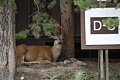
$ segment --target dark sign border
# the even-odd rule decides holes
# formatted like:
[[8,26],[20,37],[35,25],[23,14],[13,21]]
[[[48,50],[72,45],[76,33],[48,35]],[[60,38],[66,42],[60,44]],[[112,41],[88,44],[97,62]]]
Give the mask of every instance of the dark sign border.
[[80,19],[81,23],[80,21],[81,31],[81,49],[90,49],[95,50],[98,49],[96,50],[101,49],[120,49],[120,44],[116,45],[86,45],[86,43],[85,36],[86,38],[85,33],[85,11],[80,11],[80,16],[81,14]]

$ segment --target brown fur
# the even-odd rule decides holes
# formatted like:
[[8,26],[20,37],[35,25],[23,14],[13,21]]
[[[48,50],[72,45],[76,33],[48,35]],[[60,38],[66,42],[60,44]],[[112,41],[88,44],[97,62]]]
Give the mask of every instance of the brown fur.
[[27,63],[47,63],[45,62],[49,63],[48,62],[56,61],[59,56],[60,55],[62,46],[59,42],[62,42],[62,38],[60,37],[55,37],[54,40],[55,38],[54,44],[51,48],[51,46],[27,46],[23,44],[17,46],[16,49],[16,55],[18,60],[18,64]]
[[54,60],[52,60],[52,56],[51,47],[49,46],[27,46],[23,44],[22,45],[18,45],[16,48],[16,50],[18,61],[19,64],[24,63],[24,59],[26,62],[30,62],[33,63],[37,61],[38,62],[45,62],[49,61],[47,62],[51,61],[50,62]]

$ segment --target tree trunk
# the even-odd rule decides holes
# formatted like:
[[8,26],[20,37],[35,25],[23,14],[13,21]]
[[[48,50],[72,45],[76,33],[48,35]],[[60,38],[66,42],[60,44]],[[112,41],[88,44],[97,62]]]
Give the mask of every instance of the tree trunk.
[[[61,8],[60,6],[61,12],[61,23],[63,31],[62,29],[62,31],[64,39],[63,48],[62,53],[64,58],[67,59],[71,59],[69,58],[74,57],[75,52],[74,54],[74,31],[73,22],[72,9],[72,5],[70,1],[68,0],[60,0],[60,4]],[[65,6],[66,4],[66,8]]]
[[15,28],[14,30],[15,25],[13,25],[14,21],[14,14],[13,16],[12,11],[10,7],[11,7],[10,4],[11,6],[10,1],[12,0],[7,0],[5,1],[6,7],[1,7],[0,5],[0,80],[14,80],[15,70],[15,54],[14,43],[14,39],[13,34],[14,36],[14,32]]

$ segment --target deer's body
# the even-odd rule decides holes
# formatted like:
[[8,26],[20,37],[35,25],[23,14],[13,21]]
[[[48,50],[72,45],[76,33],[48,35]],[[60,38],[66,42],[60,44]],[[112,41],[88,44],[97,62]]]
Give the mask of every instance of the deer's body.
[[58,38],[60,39],[56,39],[54,42],[54,45],[52,46],[27,46],[23,44],[17,46],[16,49],[16,50],[18,61],[19,64],[26,63],[40,63],[49,62],[56,61],[58,58],[61,52],[62,46],[61,42],[61,38]]

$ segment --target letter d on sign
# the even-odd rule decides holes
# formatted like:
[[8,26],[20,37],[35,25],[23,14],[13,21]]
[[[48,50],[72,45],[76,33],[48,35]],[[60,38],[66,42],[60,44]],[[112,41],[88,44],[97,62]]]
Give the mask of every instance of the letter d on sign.
[[[102,27],[102,23],[99,21],[94,21],[94,31],[99,31]],[[97,28],[96,24],[99,24],[99,28]]]

